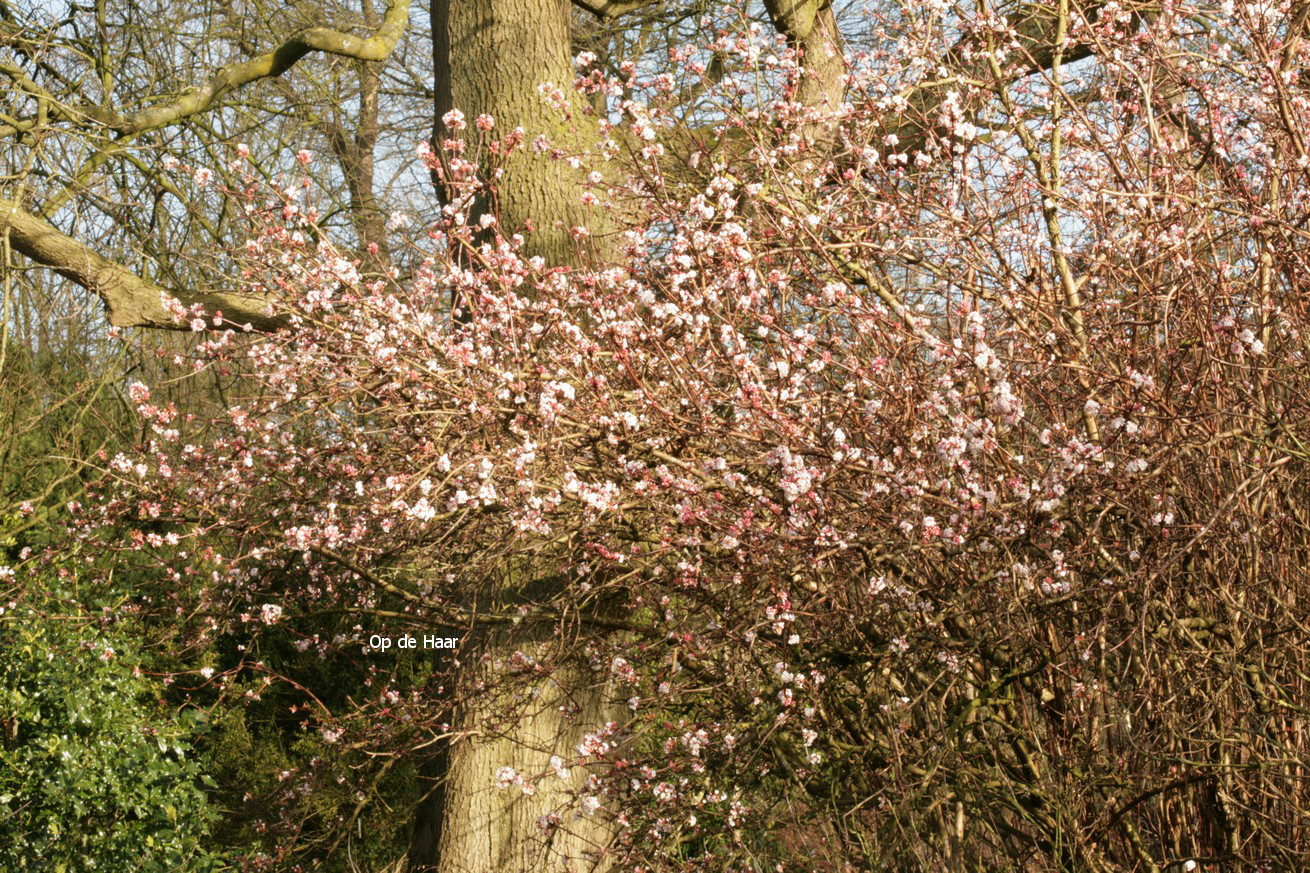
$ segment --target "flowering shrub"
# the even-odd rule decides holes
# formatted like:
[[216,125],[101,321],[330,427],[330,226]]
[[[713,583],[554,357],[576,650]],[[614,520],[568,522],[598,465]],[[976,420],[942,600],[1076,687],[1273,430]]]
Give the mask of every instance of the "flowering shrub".
[[[198,344],[194,366],[238,375],[227,408],[203,422],[131,389],[151,436],[138,454],[117,457],[87,524],[136,523],[130,542],[104,543],[172,578],[202,640],[246,625],[298,636],[308,655],[360,640],[317,636],[313,617],[341,610],[416,629],[499,627],[500,649],[467,647],[448,666],[448,697],[386,691],[373,724],[448,727],[452,704],[556,677],[568,688],[596,685],[626,704],[624,720],[578,725],[585,739],[533,773],[505,762],[485,773],[486,789],[526,794],[564,782],[575,799],[537,820],[545,835],[590,815],[613,823],[622,869],[735,869],[756,856],[805,869],[944,867],[960,855],[990,869],[1158,869],[1202,858],[1304,864],[1306,789],[1283,763],[1305,758],[1304,696],[1306,492],[1307,100],[1285,9],[1256,4],[1225,20],[1222,60],[1206,55],[1211,7],[1175,3],[1149,18],[1108,4],[1061,19],[1058,45],[1096,65],[1030,76],[1011,21],[961,8],[951,32],[911,16],[883,34],[889,48],[853,65],[848,102],[831,113],[786,102],[800,76],[793,51],[743,32],[684,53],[682,75],[697,81],[715,52],[736,72],[708,88],[715,151],[664,108],[672,78],[611,80],[580,58],[577,88],[621,95],[623,120],[579,118],[607,136],[597,153],[573,154],[478,119],[486,166],[465,159],[459,139],[419,150],[450,194],[408,271],[373,281],[317,231],[306,189],[230,191],[252,216],[252,239],[231,257],[247,291],[273,293],[293,326],[276,334],[211,333]],[[495,220],[495,161],[522,147],[597,170],[580,196],[626,221],[623,235],[598,241],[576,227],[579,262],[566,268],[526,254],[523,236]],[[986,58],[987,80],[930,79],[932,59]],[[928,88],[950,88],[929,117],[914,115]],[[205,329],[217,314],[178,311]]]

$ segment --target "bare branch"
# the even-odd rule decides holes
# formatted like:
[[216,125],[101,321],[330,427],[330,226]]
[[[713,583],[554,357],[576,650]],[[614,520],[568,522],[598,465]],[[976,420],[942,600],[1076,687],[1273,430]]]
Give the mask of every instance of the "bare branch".
[[0,199],[0,234],[7,234],[14,250],[97,294],[106,305],[111,325],[127,327],[145,327],[180,330],[188,329],[188,325],[177,320],[164,306],[165,295],[175,298],[185,305],[202,304],[208,312],[221,312],[225,323],[236,325],[250,324],[257,329],[275,329],[286,322],[270,310],[269,299],[232,292],[193,293],[168,289],[143,279],[130,270],[102,256],[43,220],[23,210],[17,201]]
[[[964,38],[942,58],[942,65],[956,71],[957,75],[916,85],[903,94],[909,107],[895,119],[889,119],[888,130],[900,135],[902,151],[921,147],[925,134],[921,123],[936,116],[946,94],[960,81],[977,81],[989,78],[990,61],[971,36]],[[1062,46],[1056,38],[1059,21],[1059,4],[1041,3],[1025,7],[1007,19],[1019,49],[1014,54],[1027,62],[1009,72],[1008,81],[1050,69],[1058,55],[1066,65],[1087,58],[1095,52],[1091,43],[1074,41]],[[1073,4],[1073,9],[1089,21],[1097,20],[1104,3],[1100,0]],[[1129,8],[1136,14],[1146,5],[1134,2]]]
[[571,0],[574,6],[590,13],[603,20],[612,19],[632,12],[652,4],[656,0],[626,0],[626,2],[613,2],[613,0]]
[[389,57],[408,24],[409,4],[403,0],[389,0],[387,12],[380,26],[372,36],[360,37],[323,27],[313,27],[298,32],[277,48],[250,60],[225,66],[206,82],[171,101],[136,113],[124,114],[97,107],[82,107],[75,112],[123,135],[130,135],[166,126],[209,109],[221,98],[232,91],[265,78],[280,76],[311,52],[318,52],[365,61],[384,61]]

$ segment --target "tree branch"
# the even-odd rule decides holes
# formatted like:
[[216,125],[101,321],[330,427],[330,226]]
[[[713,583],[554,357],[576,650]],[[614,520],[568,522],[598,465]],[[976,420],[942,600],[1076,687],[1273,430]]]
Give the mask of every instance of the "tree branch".
[[[199,303],[210,313],[221,312],[225,323],[271,329],[284,325],[286,320],[272,312],[269,299],[232,292],[192,293],[168,289],[148,281],[66,235],[40,217],[28,213],[18,201],[0,198],[0,232],[8,236],[15,251],[96,293],[106,305],[111,325],[174,329],[186,329],[163,304],[167,295],[188,306]],[[371,36],[361,37],[322,27],[301,30],[272,51],[246,61],[222,67],[204,83],[167,102],[130,114],[94,106],[66,107],[12,64],[0,61],[0,70],[42,105],[52,116],[75,122],[89,120],[126,137],[169,125],[212,108],[226,94],[261,79],[280,76],[312,51],[370,62],[386,61],[408,25],[409,4],[406,0],[388,0],[386,15]]]
[[16,201],[0,198],[0,233],[8,236],[13,249],[35,262],[51,269],[98,295],[107,307],[110,324],[124,327],[146,327],[179,330],[189,329],[189,325],[176,319],[164,306],[165,295],[175,298],[185,306],[200,303],[208,313],[221,312],[224,322],[232,326],[250,324],[257,329],[272,330],[285,324],[285,319],[272,311],[269,299],[232,292],[194,293],[171,290],[147,281],[126,268],[104,257],[45,221],[24,211]]
[[300,31],[274,50],[247,61],[226,65],[207,81],[170,102],[135,113],[125,114],[90,106],[76,110],[82,115],[123,135],[130,135],[166,126],[209,109],[227,93],[261,79],[280,76],[308,54],[318,52],[365,61],[384,61],[389,57],[408,24],[409,4],[406,0],[389,0],[387,12],[380,26],[372,36],[360,37],[323,27],[314,27]]
[[[1059,47],[1056,37],[1059,21],[1058,4],[1039,1],[1006,18],[1018,50],[1012,53],[1025,61],[1004,80],[1008,82],[1049,69],[1059,55],[1063,63],[1070,64],[1093,55],[1095,51],[1093,44],[1078,41]],[[895,119],[890,119],[886,129],[901,136],[899,150],[908,151],[921,147],[927,135],[922,122],[932,120],[939,110],[946,94],[960,77],[952,75],[944,82],[936,81],[915,86],[902,94],[908,101],[907,109]],[[990,64],[985,49],[974,36],[962,38],[943,58],[942,65],[975,81],[989,79]],[[1090,22],[1097,19],[1105,3],[1100,0],[1083,0],[1072,7]],[[1145,3],[1135,2],[1130,5],[1135,14]]]
[[621,3],[614,0],[572,0],[572,5],[590,13],[603,20],[609,20],[629,13],[652,4],[656,0],[625,0]]

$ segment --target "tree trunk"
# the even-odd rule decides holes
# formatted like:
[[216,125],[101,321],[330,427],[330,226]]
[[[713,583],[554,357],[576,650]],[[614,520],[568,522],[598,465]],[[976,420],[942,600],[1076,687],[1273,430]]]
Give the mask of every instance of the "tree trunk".
[[795,99],[800,104],[833,110],[841,105],[846,86],[847,67],[841,39],[831,2],[827,0],[766,0],[765,5],[776,28],[788,38],[789,43],[801,52],[801,62],[804,72],[798,84]]
[[[548,678],[534,677],[526,681],[508,674],[509,657],[518,649],[546,661],[543,643],[517,645],[502,630],[489,633],[482,661],[474,667],[474,681],[456,718],[456,729],[470,732],[450,745],[437,870],[441,873],[515,873],[533,871],[604,871],[612,868],[606,850],[612,838],[611,811],[602,808],[590,814],[582,814],[576,800],[587,776],[582,767],[570,767],[564,779],[550,765],[552,755],[567,763],[577,757],[577,748],[586,733],[597,729],[614,716],[609,689],[586,666],[565,659]],[[498,788],[497,773],[504,767],[512,768],[533,791],[529,795],[520,783]]]
[[[534,153],[530,144],[540,133],[568,152],[584,150],[597,142],[597,118],[582,114],[587,104],[573,89],[574,73],[571,56],[571,8],[569,0],[433,0],[431,8],[434,55],[435,140],[450,138],[441,119],[452,108],[462,110],[469,125],[465,133],[470,159],[483,165],[486,155],[476,153],[477,133],[472,125],[478,114],[493,116],[499,137],[521,126],[528,139],[505,164],[503,177],[495,183],[495,202],[482,207],[496,213],[505,236],[522,231],[529,221],[535,230],[527,236],[527,252],[559,265],[577,259],[577,246],[569,231],[576,226],[587,226],[592,234],[604,233],[604,212],[582,205],[584,172]],[[548,81],[563,90],[573,114],[571,121],[562,120],[560,111],[543,100],[537,86]]]
[[[487,631],[479,642],[483,656],[470,679],[480,691],[466,696],[451,728],[457,736],[446,751],[439,826],[429,821],[416,822],[416,836],[440,832],[434,854],[430,839],[416,840],[410,852],[410,869],[455,873],[521,873],[607,870],[610,865],[602,855],[614,832],[605,809],[583,817],[571,804],[586,775],[576,767],[564,781],[550,767],[551,755],[572,760],[583,735],[617,717],[607,691],[584,665],[563,661],[549,677],[505,683],[505,667],[517,645],[502,631]],[[476,118],[483,113],[494,117],[496,137],[522,126],[527,141],[506,163],[490,200],[479,204],[472,218],[492,212],[505,236],[526,230],[526,253],[543,257],[550,264],[577,263],[580,244],[571,230],[586,225],[593,237],[582,245],[593,245],[608,228],[604,213],[582,205],[583,173],[533,152],[530,145],[539,133],[570,152],[585,150],[597,141],[597,118],[582,114],[585,103],[573,90],[570,0],[433,0],[431,8],[434,56],[435,140],[451,138],[441,119],[453,107],[463,111],[469,127],[464,131],[468,158],[484,166],[487,155],[477,153]],[[566,93],[573,115],[569,122],[542,98],[537,86],[547,81]],[[510,767],[535,785],[531,796],[516,785],[498,789],[495,776],[501,767]],[[418,815],[435,814],[429,803]]]

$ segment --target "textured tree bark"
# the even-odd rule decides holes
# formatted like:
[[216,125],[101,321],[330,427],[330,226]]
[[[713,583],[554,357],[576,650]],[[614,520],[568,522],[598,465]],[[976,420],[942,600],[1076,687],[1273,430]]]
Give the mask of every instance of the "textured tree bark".
[[[505,700],[476,696],[457,716],[455,729],[466,734],[448,749],[438,852],[427,858],[417,840],[411,850],[410,869],[457,873],[605,870],[610,864],[599,854],[614,834],[604,813],[583,818],[566,811],[558,825],[542,833],[537,821],[557,810],[575,788],[548,776],[530,797],[517,788],[496,789],[496,771],[505,765],[528,777],[548,772],[551,754],[568,759],[584,733],[620,716],[615,706],[580,666],[566,663],[550,679],[530,685],[530,694],[504,718]],[[493,116],[498,135],[522,126],[529,142],[543,132],[557,146],[573,152],[596,144],[596,118],[583,114],[584,102],[572,89],[570,0],[433,0],[431,8],[434,57],[434,140],[450,138],[441,118],[451,109],[461,109],[470,128],[464,134],[471,159],[482,164],[472,123],[480,113]],[[523,149],[508,161],[491,199],[474,210],[492,212],[507,235],[532,224],[526,250],[556,265],[576,262],[579,244],[569,231],[582,224],[592,232],[587,244],[603,246],[608,227],[604,212],[582,206],[582,172]],[[799,85],[798,100],[809,105],[839,106],[845,86],[846,66],[831,5],[823,0],[771,0],[770,9],[779,27],[803,51],[807,75]],[[492,633],[483,640],[487,657],[477,678],[492,688],[499,682],[497,663],[505,663],[514,649],[507,639]],[[563,91],[573,113],[569,122],[542,98],[538,85],[551,82]],[[643,4],[604,4],[603,14],[620,14]],[[418,822],[415,834],[431,834],[430,822]],[[570,718],[560,711],[565,703],[574,711]]]
[[[469,679],[487,690],[467,697],[452,726],[459,737],[448,746],[436,852],[431,852],[432,822],[417,821],[409,861],[411,871],[435,870],[441,873],[514,873],[607,870],[602,853],[613,837],[611,822],[603,810],[589,816],[576,815],[569,804],[585,775],[576,767],[567,782],[556,778],[548,763],[552,755],[573,758],[583,735],[617,716],[607,693],[585,667],[565,660],[549,678],[512,683],[519,695],[497,692],[516,644],[499,631],[487,631],[478,642],[485,656]],[[468,157],[482,165],[487,155],[477,154],[475,120],[481,113],[493,116],[498,137],[522,126],[527,143],[508,159],[491,198],[477,205],[472,219],[491,212],[506,236],[533,227],[526,235],[526,251],[553,264],[577,263],[580,245],[605,245],[605,212],[582,205],[583,173],[534,153],[528,146],[539,133],[570,152],[588,149],[598,138],[597,119],[583,114],[584,102],[573,90],[570,0],[433,0],[431,8],[434,55],[434,139],[451,138],[441,118],[454,107],[465,114]],[[496,772],[507,766],[529,779],[546,773],[530,796],[517,787],[496,788]],[[537,86],[549,82],[563,90],[573,114],[569,122],[542,98]],[[586,225],[592,236],[580,242],[570,231]],[[558,823],[539,828],[553,812],[560,816]]]
[[[603,808],[584,816],[575,802],[586,775],[580,767],[569,768],[567,778],[560,778],[549,764],[553,754],[570,761],[585,733],[598,729],[613,716],[609,690],[583,665],[564,660],[550,677],[514,682],[505,669],[514,648],[541,652],[540,644],[517,646],[500,631],[486,638],[485,659],[475,667],[474,684],[456,723],[469,733],[450,745],[437,870],[441,873],[517,873],[521,871],[605,871],[613,868],[605,851],[612,837],[610,813]],[[533,788],[530,795],[515,783],[504,789],[496,786],[496,773],[502,767],[511,767]]]
[[[558,264],[576,261],[577,246],[569,232],[575,226],[587,226],[594,237],[605,233],[605,212],[581,204],[583,172],[531,152],[530,144],[538,134],[546,134],[555,145],[574,152],[592,145],[597,141],[597,119],[582,114],[585,103],[573,90],[574,72],[570,55],[571,7],[568,0],[433,0],[431,8],[434,54],[435,140],[450,138],[441,119],[452,107],[463,111],[470,125],[466,135],[472,159],[481,162],[484,157],[472,149],[477,139],[472,123],[480,113],[493,116],[499,136],[521,126],[529,139],[505,165],[503,177],[496,183],[495,202],[482,204],[483,209],[495,212],[505,235],[520,231],[529,220],[535,230],[526,237],[529,253]],[[573,113],[571,122],[562,121],[560,112],[543,99],[537,87],[547,81],[562,89]]]
[[765,5],[777,30],[786,35],[790,44],[800,50],[804,74],[797,86],[796,102],[807,106],[834,109],[841,104],[846,86],[847,67],[840,34],[830,0],[766,0]]

